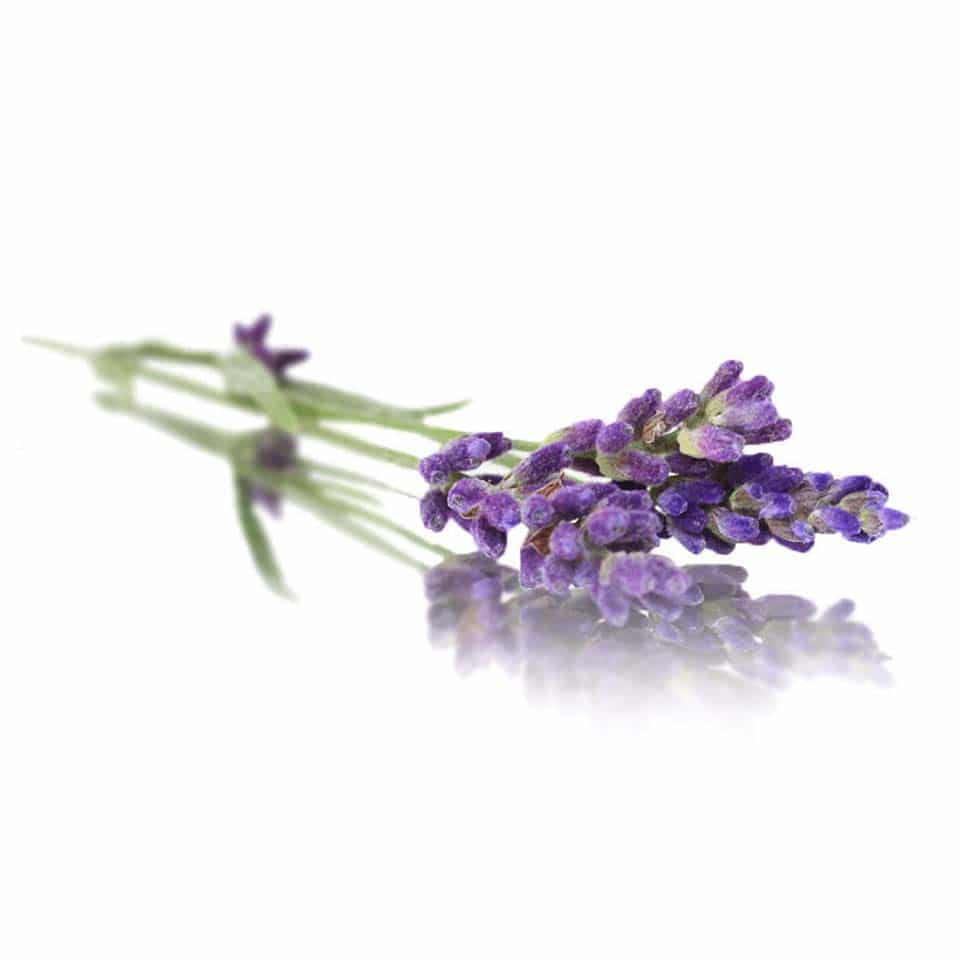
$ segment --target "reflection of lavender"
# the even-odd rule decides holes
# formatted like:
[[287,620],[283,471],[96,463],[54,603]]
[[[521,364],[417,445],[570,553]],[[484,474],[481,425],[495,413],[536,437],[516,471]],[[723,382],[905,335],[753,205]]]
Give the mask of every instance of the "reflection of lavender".
[[454,645],[458,667],[467,672],[492,664],[524,673],[529,683],[543,690],[589,697],[616,692],[616,698],[661,699],[666,692],[748,695],[782,687],[793,677],[823,674],[843,675],[881,684],[890,681],[882,655],[866,627],[850,619],[853,604],[845,600],[817,615],[816,606],[804,598],[788,595],[750,596],[743,587],[747,574],[742,568],[724,564],[693,564],[676,570],[688,585],[679,604],[652,602],[643,611],[634,606],[621,628],[604,621],[587,591],[572,591],[561,598],[544,590],[520,591],[518,574],[493,560],[476,554],[449,558],[428,572],[425,579],[431,632],[435,644]]

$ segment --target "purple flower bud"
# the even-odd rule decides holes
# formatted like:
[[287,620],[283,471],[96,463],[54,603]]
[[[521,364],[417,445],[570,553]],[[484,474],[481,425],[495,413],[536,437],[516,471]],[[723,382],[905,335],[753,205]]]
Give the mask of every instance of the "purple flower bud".
[[443,452],[437,452],[421,459],[418,466],[420,475],[428,484],[437,485],[445,482],[450,471],[447,459]]
[[669,429],[685,420],[698,410],[700,398],[693,390],[684,389],[675,393],[667,399],[664,405],[664,419],[666,425]]
[[657,499],[657,506],[667,515],[671,517],[675,517],[684,513],[688,506],[688,502],[681,492],[677,487],[668,487],[660,493]]
[[641,489],[624,490],[614,486],[606,498],[606,505],[620,507],[626,510],[650,510],[654,504],[648,491]]
[[488,457],[491,451],[491,445],[488,441],[477,435],[467,435],[456,439],[443,446],[441,453],[446,457],[449,472],[458,472],[474,469],[482,464]]
[[707,513],[700,507],[692,504],[683,514],[672,519],[674,524],[690,534],[698,534],[702,533],[707,524]]
[[655,580],[654,571],[649,562],[649,557],[645,554],[624,553],[613,556],[607,566],[607,578],[610,584],[628,596],[640,599],[655,588]]
[[467,516],[473,509],[477,508],[490,491],[489,486],[479,478],[471,477],[465,477],[456,481],[451,487],[447,496],[447,505],[460,516]]
[[524,500],[521,509],[521,520],[530,530],[538,530],[551,524],[556,519],[554,510],[547,498],[540,494],[532,494]]
[[590,419],[575,423],[566,429],[561,439],[570,449],[574,454],[582,454],[591,452],[596,448],[598,431],[604,426],[600,419]]
[[607,455],[617,454],[627,446],[633,439],[633,429],[630,424],[619,420],[602,427],[596,437],[596,447],[599,453]]
[[761,519],[786,519],[792,516],[795,508],[794,500],[788,493],[770,493],[764,495],[759,515]]
[[594,543],[601,545],[609,544],[623,537],[630,525],[630,515],[628,511],[619,507],[609,506],[596,509],[586,518],[585,527],[587,534]]
[[548,591],[556,595],[565,595],[573,584],[574,566],[571,562],[551,553],[544,559],[543,568],[543,584]]
[[659,408],[661,401],[661,392],[656,389],[649,389],[639,397],[630,400],[619,413],[617,419],[627,423],[637,431],[648,421]]
[[827,490],[824,500],[833,505],[849,494],[865,490],[869,490],[872,486],[871,478],[864,475],[853,475],[836,479]]
[[485,556],[493,559],[497,559],[502,556],[506,549],[507,539],[506,533],[493,527],[482,517],[478,517],[470,522],[470,531],[479,551]]
[[829,486],[833,480],[833,474],[825,472],[809,472],[804,475],[805,481],[817,492],[823,493]]
[[587,513],[596,504],[598,497],[597,487],[602,487],[602,484],[574,484],[557,490],[550,498],[550,503],[555,513],[563,519],[570,520],[577,519]]
[[420,514],[423,526],[434,532],[441,532],[446,525],[449,515],[447,504],[443,491],[436,489],[431,489],[420,499]]
[[658,545],[661,528],[661,520],[655,512],[646,510],[640,511],[628,511],[629,519],[629,526],[622,539],[628,543],[641,545],[644,550],[652,549]]
[[572,455],[569,447],[564,443],[559,441],[544,446],[530,454],[515,467],[510,476],[510,483],[524,491],[534,491],[556,476],[571,463]]
[[525,589],[533,589],[542,585],[544,558],[534,546],[528,544],[522,547],[520,553],[519,583]]
[[667,531],[679,543],[691,553],[698,554],[705,548],[705,538],[699,533],[693,533],[685,530],[675,522],[673,518],[668,518],[667,525]]
[[765,521],[766,525],[775,538],[782,543],[793,548],[797,546],[812,546],[815,538],[815,530],[810,523],[800,520],[788,520],[770,519]]
[[761,474],[757,481],[765,493],[787,493],[797,488],[803,481],[804,475],[802,470],[784,466],[772,466]]
[[669,468],[663,458],[643,451],[635,450],[626,450],[619,455],[616,464],[617,468],[631,481],[648,486],[663,482],[669,476]]
[[725,396],[725,401],[728,406],[767,400],[773,394],[774,386],[769,379],[763,376],[756,376],[748,380],[739,382],[728,389]]
[[725,473],[725,483],[730,489],[757,479],[765,473],[773,464],[773,457],[767,453],[757,453],[742,456],[739,460],[726,468]]
[[697,458],[693,458],[681,453],[675,452],[666,456],[666,460],[671,471],[681,476],[687,477],[702,478],[707,476],[714,470],[714,465],[708,461]]
[[752,433],[769,427],[778,420],[778,413],[774,404],[768,401],[755,401],[729,406],[719,413],[710,418],[713,424],[743,433]]
[[264,314],[248,326],[237,324],[234,328],[234,339],[237,345],[243,348],[273,373],[278,380],[284,381],[288,367],[304,361],[309,357],[309,352],[301,349],[273,349],[267,346],[266,340],[272,321],[269,315]]
[[550,552],[565,560],[575,560],[581,555],[582,549],[580,539],[580,530],[574,525],[567,522],[562,522],[555,527],[551,534],[549,542]]
[[490,526],[500,531],[508,531],[521,522],[521,515],[520,507],[515,498],[506,490],[489,495],[483,500],[481,510],[484,518]]
[[708,512],[708,527],[715,534],[723,539],[733,543],[748,542],[756,537],[759,532],[759,524],[755,518],[736,513],[722,508],[714,508]]
[[813,511],[809,516],[809,521],[815,529],[824,532],[836,532],[846,537],[854,536],[859,533],[861,529],[860,522],[857,516],[838,507],[824,506]]
[[630,604],[628,599],[615,587],[611,585],[603,585],[597,589],[595,601],[604,619],[613,626],[622,627],[626,625],[630,614]]
[[234,338],[236,343],[246,346],[253,345],[263,345],[272,325],[272,317],[268,314],[263,314],[248,326],[237,323],[234,327]]
[[744,366],[740,361],[730,360],[722,363],[701,391],[701,398],[706,401],[734,385],[738,380]]
[[719,463],[726,463],[738,460],[742,453],[744,442],[740,435],[729,430],[709,424],[704,424],[693,429],[682,428],[678,435],[678,444],[681,452],[692,457],[697,457]]
[[910,519],[907,514],[897,510],[889,508],[883,508],[878,511],[883,529],[887,531],[899,529],[907,525]]
[[488,443],[490,448],[486,459],[494,459],[499,457],[511,450],[513,445],[511,440],[505,436],[502,432],[481,432],[474,435],[476,437]]
[[788,419],[780,419],[769,425],[755,430],[745,430],[743,434],[745,442],[751,444],[760,444],[778,442],[788,439],[792,434],[792,421]]
[[676,488],[689,503],[700,504],[718,504],[724,499],[725,491],[723,485],[715,481],[707,480],[695,480],[679,483]]

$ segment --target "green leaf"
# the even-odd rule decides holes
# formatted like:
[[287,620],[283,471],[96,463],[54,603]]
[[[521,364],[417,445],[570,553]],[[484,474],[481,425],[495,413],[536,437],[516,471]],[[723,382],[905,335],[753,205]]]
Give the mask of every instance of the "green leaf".
[[257,568],[267,585],[278,594],[290,599],[294,599],[284,581],[267,533],[255,511],[250,492],[249,485],[239,473],[234,472],[234,481],[238,518],[252,557]]
[[279,387],[273,374],[257,360],[244,350],[239,350],[228,355],[220,362],[228,391],[250,398],[261,408],[274,426],[291,433],[299,433],[300,426],[292,406]]

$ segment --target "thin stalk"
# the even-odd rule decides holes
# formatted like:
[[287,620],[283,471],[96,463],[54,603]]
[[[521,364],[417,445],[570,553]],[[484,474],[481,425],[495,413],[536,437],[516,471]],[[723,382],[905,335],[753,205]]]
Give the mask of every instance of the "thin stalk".
[[[307,407],[321,419],[332,419],[376,425],[402,432],[414,433],[442,443],[472,431],[458,430],[425,424],[415,419],[390,413],[382,416],[343,409]],[[261,412],[253,401],[192,379],[138,363],[132,371],[135,377],[216,403],[254,413]],[[345,447],[349,443],[355,452],[401,466],[416,468],[418,458],[315,425],[303,432]],[[41,338],[26,338],[26,342],[68,355],[91,359],[96,355],[96,351],[53,340]],[[533,451],[539,446],[531,441],[513,440],[514,448],[521,451]],[[507,467],[515,466],[519,460],[508,454],[497,460]],[[148,344],[151,349],[175,353],[177,349],[166,345]],[[296,412],[302,413],[301,405],[292,397]],[[203,354],[184,351],[188,356],[199,357]]]
[[359,472],[349,470],[317,461],[309,458],[299,458],[298,462],[300,466],[312,473],[324,474],[346,480],[356,484],[361,484],[412,499],[419,499],[413,494]]
[[352,452],[388,463],[397,466],[417,470],[419,462],[418,458],[405,452],[372,443],[342,432],[315,424],[302,429],[304,434],[324,441]]

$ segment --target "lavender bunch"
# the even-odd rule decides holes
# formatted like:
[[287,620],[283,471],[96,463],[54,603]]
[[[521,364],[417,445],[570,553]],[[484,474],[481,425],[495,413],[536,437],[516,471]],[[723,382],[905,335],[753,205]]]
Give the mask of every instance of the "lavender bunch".
[[[785,440],[792,430],[772,401],[773,383],[762,375],[742,380],[742,363],[724,362],[700,391],[682,389],[665,398],[653,388],[626,403],[614,421],[581,420],[551,434],[540,444],[509,438],[503,433],[455,430],[433,424],[429,418],[461,408],[462,402],[411,408],[291,375],[289,369],[307,358],[307,350],[269,347],[270,316],[233,328],[233,350],[223,354],[152,341],[90,349],[49,341],[32,342],[90,361],[107,392],[100,397],[106,409],[127,413],[230,460],[236,478],[242,525],[260,570],[272,585],[278,581],[266,534],[252,508],[263,507],[276,514],[283,499],[294,500],[355,537],[361,521],[433,552],[448,553],[374,509],[370,489],[391,489],[373,475],[311,460],[300,453],[305,441],[318,441],[394,466],[417,470],[429,488],[419,503],[422,525],[435,534],[452,521],[469,533],[478,551],[494,561],[505,553],[511,529],[523,528],[519,577],[524,590],[542,587],[557,597],[583,587],[611,624],[624,624],[635,610],[677,611],[697,600],[695,586],[653,550],[671,538],[690,551],[729,553],[736,545],[775,542],[800,552],[810,549],[818,535],[834,533],[854,542],[871,542],[908,522],[905,514],[888,507],[885,487],[863,475],[838,477],[775,464],[770,454],[746,452],[750,446]],[[136,395],[142,381],[258,417],[260,428],[236,435],[141,404]],[[421,459],[402,449],[379,445],[332,424],[369,424],[438,441],[440,449]],[[197,366],[223,378],[222,389],[183,373]],[[396,549],[377,539],[375,546],[397,557]]]
[[[587,588],[611,624],[625,623],[632,608],[667,599],[681,605],[689,585],[649,552],[671,537],[695,555],[707,549],[726,555],[738,544],[762,545],[772,540],[795,551],[809,550],[818,534],[836,533],[853,542],[870,542],[907,523],[907,515],[886,506],[887,489],[865,476],[840,477],[776,465],[769,453],[744,453],[746,446],[782,441],[791,434],[791,422],[780,416],[772,400],[773,384],[764,376],[741,380],[742,363],[731,361],[722,364],[699,393],[684,388],[666,399],[654,388],[627,402],[615,421],[583,420],[557,431],[508,473],[469,473],[509,446],[502,434],[464,436],[419,463],[421,475],[432,486],[421,502],[422,521],[430,530],[441,530],[450,517],[469,531],[479,552],[494,560],[505,553],[508,531],[521,524],[527,530],[520,554],[520,585],[562,595],[573,587]],[[499,438],[495,448],[479,440],[490,435]]]

